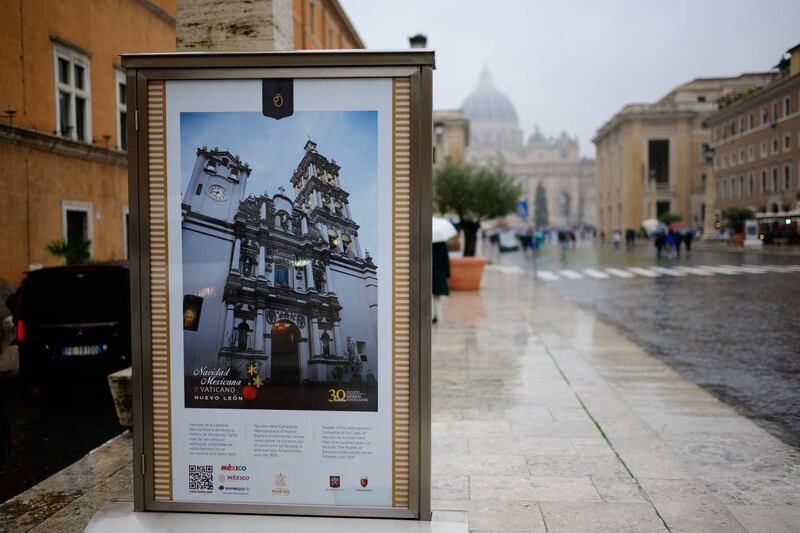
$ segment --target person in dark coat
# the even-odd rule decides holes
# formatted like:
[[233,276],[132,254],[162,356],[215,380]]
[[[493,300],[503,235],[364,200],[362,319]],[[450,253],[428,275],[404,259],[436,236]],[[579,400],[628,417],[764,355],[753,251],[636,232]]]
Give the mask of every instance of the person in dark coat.
[[676,257],[680,258],[680,249],[683,239],[683,235],[680,231],[676,231],[674,235],[675,235],[675,247]]
[[666,241],[665,235],[661,231],[655,234],[654,242],[657,252],[657,258],[661,258],[663,249],[665,247]]
[[447,244],[443,241],[438,242],[434,242],[432,246],[432,322],[437,324],[441,305],[440,297],[449,295],[448,279],[450,275],[450,265]]

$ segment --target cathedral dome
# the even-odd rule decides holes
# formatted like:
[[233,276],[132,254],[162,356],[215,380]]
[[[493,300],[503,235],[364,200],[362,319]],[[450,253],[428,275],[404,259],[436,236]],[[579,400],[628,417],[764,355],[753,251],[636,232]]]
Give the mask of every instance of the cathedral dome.
[[478,86],[465,100],[462,105],[465,116],[471,123],[480,122],[504,122],[518,126],[518,117],[515,107],[509,98],[495,87],[488,69],[484,68],[481,74]]

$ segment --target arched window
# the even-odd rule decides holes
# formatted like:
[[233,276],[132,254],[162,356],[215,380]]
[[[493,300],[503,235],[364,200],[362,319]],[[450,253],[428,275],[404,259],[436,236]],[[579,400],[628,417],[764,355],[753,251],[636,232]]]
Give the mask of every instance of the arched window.
[[287,267],[282,265],[275,265],[275,285],[280,286],[289,287],[289,271]]
[[329,245],[332,250],[338,248],[339,242],[339,236],[337,231],[333,229],[328,229],[328,235]]

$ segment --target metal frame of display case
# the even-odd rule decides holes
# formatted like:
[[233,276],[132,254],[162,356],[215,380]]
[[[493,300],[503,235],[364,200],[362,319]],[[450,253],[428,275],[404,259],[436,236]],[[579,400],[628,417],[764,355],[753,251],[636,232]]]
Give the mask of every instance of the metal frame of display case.
[[[130,238],[129,242],[131,285],[134,421],[134,505],[136,511],[168,511],[396,518],[430,520],[431,307],[429,302],[431,291],[432,117],[431,89],[435,55],[430,50],[408,50],[400,51],[312,51],[252,53],[157,53],[123,54],[122,65],[126,70],[127,82]],[[157,220],[159,195],[152,177],[160,172],[160,179],[166,184],[165,148],[165,90],[161,94],[161,111],[152,102],[158,102],[158,87],[171,80],[232,80],[269,78],[313,79],[336,78],[387,78],[402,84],[410,135],[402,135],[409,164],[401,163],[408,181],[402,190],[406,191],[409,208],[401,210],[407,218],[401,232],[393,219],[393,242],[402,232],[408,249],[407,298],[393,303],[393,330],[400,321],[395,311],[400,308],[409,326],[403,341],[392,338],[392,362],[398,346],[407,352],[407,435],[407,491],[402,504],[389,507],[296,505],[184,502],[162,497],[169,492],[156,482],[155,471],[159,461],[171,460],[171,451],[162,453],[165,444],[154,436],[164,417],[153,408],[162,398],[162,389],[153,387],[163,368],[162,354],[153,348],[160,335],[153,335],[169,318],[153,312],[168,264],[152,235],[164,221]],[[393,127],[392,178],[397,170],[396,135]],[[392,394],[391,416],[395,417],[396,394]],[[395,455],[399,451],[393,447],[393,479],[395,479]],[[394,368],[392,384],[394,388],[398,370]],[[393,118],[397,110],[393,92]]]

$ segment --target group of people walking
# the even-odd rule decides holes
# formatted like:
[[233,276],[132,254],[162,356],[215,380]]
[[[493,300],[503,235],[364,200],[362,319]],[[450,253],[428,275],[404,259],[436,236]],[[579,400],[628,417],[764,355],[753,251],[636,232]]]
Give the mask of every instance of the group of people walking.
[[685,246],[687,254],[691,252],[691,247],[694,236],[692,230],[682,233],[671,228],[666,232],[656,232],[654,239],[654,244],[656,248],[658,258],[662,258],[662,254],[666,252],[667,258],[671,259],[680,257],[681,245]]

